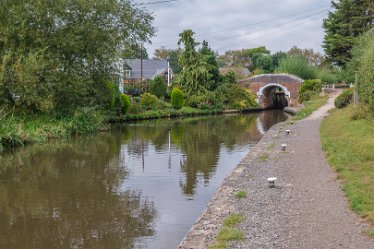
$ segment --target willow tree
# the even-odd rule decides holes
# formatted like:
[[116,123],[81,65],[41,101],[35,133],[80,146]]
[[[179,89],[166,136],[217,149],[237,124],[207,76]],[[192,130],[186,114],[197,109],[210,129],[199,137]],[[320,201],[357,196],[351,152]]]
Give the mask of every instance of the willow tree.
[[57,1],[49,0],[35,0],[29,1],[16,0],[12,1],[1,1],[0,16],[0,104],[16,105],[23,109],[39,112],[48,112],[52,110],[68,112],[80,106],[103,106],[108,96],[105,85],[117,71],[116,63],[128,47],[139,42],[147,42],[154,33],[154,29],[151,25],[153,18],[146,10],[136,8],[132,2],[127,0],[61,0]]

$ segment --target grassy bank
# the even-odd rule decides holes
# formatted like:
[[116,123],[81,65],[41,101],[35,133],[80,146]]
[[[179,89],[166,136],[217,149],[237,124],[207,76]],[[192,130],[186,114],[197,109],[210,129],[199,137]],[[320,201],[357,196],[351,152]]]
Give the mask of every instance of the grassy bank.
[[[355,120],[351,120],[354,115],[354,111],[352,107],[344,109],[334,110],[323,122],[321,128],[321,136],[324,150],[326,152],[329,164],[334,167],[343,183],[343,189],[349,201],[351,208],[362,217],[374,224],[374,122],[365,119]],[[374,236],[374,230],[368,233]]]
[[179,110],[169,108],[161,110],[146,111],[139,114],[129,114],[121,116],[113,116],[105,115],[91,108],[82,108],[73,115],[64,117],[36,116],[38,115],[30,116],[8,114],[4,111],[0,111],[0,151],[7,148],[22,146],[29,143],[45,142],[52,139],[71,137],[69,136],[95,132],[99,130],[108,128],[110,122],[122,122],[134,120],[153,119],[167,117],[173,117],[192,116],[213,114],[222,113],[224,110],[202,110],[188,107],[184,107]]
[[69,136],[94,132],[104,127],[104,116],[94,110],[87,108],[85,108],[80,110],[73,115],[61,118],[57,117],[43,116],[36,116],[38,115],[30,116],[8,114],[3,111],[0,114],[0,151],[4,149],[19,146],[30,143],[41,142],[45,142],[51,139],[60,138],[65,138]]
[[120,122],[136,120],[151,119],[169,117],[177,117],[190,116],[201,115],[216,114],[221,113],[224,111],[221,109],[215,109],[211,110],[211,109],[204,110],[188,107],[182,107],[181,109],[177,110],[170,108],[159,110],[152,110],[144,112],[137,114],[129,114],[121,116],[113,116],[109,117],[109,122]]
[[329,97],[324,97],[316,95],[317,96],[312,96],[310,100],[305,102],[304,104],[304,108],[297,112],[295,116],[296,121],[297,120],[300,120],[305,118],[311,114],[316,110],[318,109],[327,102],[328,98]]

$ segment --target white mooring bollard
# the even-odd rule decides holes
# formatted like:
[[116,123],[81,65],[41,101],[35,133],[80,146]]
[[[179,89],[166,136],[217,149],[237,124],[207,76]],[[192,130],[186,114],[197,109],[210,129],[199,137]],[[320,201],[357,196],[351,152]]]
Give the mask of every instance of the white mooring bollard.
[[287,135],[290,135],[290,130],[286,130]]
[[271,188],[275,187],[275,181],[278,179],[275,177],[272,177],[268,178],[269,187]]
[[282,147],[282,151],[286,151],[287,144],[283,144],[281,145]]

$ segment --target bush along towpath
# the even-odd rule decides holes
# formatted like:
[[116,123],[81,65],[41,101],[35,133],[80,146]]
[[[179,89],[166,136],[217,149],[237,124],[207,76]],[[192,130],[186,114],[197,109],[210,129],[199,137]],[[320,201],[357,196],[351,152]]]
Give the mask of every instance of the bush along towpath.
[[[205,210],[181,243],[179,248],[324,248],[374,248],[374,240],[365,234],[371,227],[352,212],[343,193],[335,172],[328,164],[322,148],[319,133],[320,126],[329,109],[333,108],[333,96],[327,104],[315,112],[309,118],[294,123],[288,122],[279,124],[271,128],[262,139],[225,180],[210,202]],[[241,220],[232,228],[236,236],[231,236],[229,228],[223,224],[226,219],[234,214],[241,216]],[[271,177],[276,177],[275,186],[271,188],[267,180]],[[282,151],[282,144],[287,146]],[[223,234],[227,236],[218,236]]]

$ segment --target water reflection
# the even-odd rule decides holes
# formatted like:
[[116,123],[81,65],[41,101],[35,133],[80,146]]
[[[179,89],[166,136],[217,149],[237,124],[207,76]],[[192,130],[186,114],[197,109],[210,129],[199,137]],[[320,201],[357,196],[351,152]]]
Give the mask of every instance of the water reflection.
[[119,187],[129,173],[120,166],[118,154],[121,146],[120,139],[110,134],[102,134],[84,138],[68,143],[31,146],[4,157],[1,161],[2,168],[7,167],[0,176],[0,248],[127,248],[133,248],[136,238],[143,236],[150,236],[154,234],[153,225],[156,213],[153,203],[143,198],[139,190],[119,191]]
[[114,248],[175,248],[203,209],[221,182],[269,127],[275,123],[287,119],[282,112],[264,112],[254,114],[200,117],[171,120],[154,120],[139,122],[117,127],[110,132],[62,142],[58,141],[49,144],[29,146],[0,158],[0,248]]

